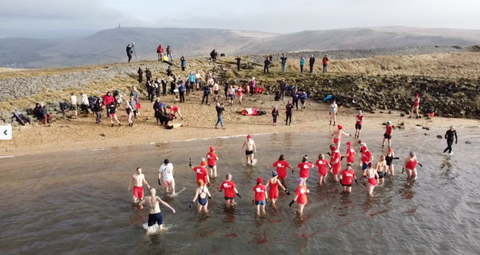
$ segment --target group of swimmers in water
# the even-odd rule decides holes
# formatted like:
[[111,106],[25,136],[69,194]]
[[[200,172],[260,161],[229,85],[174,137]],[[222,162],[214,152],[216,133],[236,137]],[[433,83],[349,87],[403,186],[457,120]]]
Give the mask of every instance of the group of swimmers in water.
[[[334,182],[339,182],[343,187],[343,192],[351,194],[353,182],[359,184],[356,173],[353,168],[355,163],[356,149],[349,140],[346,144],[347,148],[344,157],[340,152],[342,136],[353,136],[344,132],[342,125],[337,125],[337,129],[333,133],[333,142],[330,146],[330,152],[319,155],[315,163],[310,162],[307,154],[296,167],[291,166],[283,154],[266,170],[272,170],[271,177],[265,182],[260,176],[256,180],[256,184],[253,188],[253,197],[252,204],[256,206],[256,214],[265,214],[265,207],[269,200],[274,207],[279,195],[279,188],[290,196],[290,192],[287,188],[287,168],[294,173],[298,168],[299,176],[296,180],[297,186],[292,200],[288,206],[292,206],[296,201],[296,209],[300,217],[308,200],[308,195],[307,181],[310,176],[310,169],[317,168],[318,172],[318,185],[324,185],[330,173]],[[377,185],[383,185],[385,177],[395,175],[394,160],[399,159],[395,155],[391,146],[393,127],[388,120],[385,130],[382,146],[388,145],[387,153],[381,155],[376,163],[372,154],[365,143],[361,140],[357,140],[361,155],[359,165],[362,170],[362,177],[366,181],[361,183],[366,187],[368,196],[373,197],[373,191]],[[137,172],[133,175],[128,190],[133,185],[133,199],[139,209],[143,209],[143,204],[147,202],[149,210],[148,229],[147,233],[151,233],[155,223],[162,229],[163,219],[159,204],[163,205],[176,212],[171,206],[156,195],[156,190],[149,185],[144,176],[141,168],[137,168]],[[211,178],[217,178],[217,161],[219,160],[214,147],[210,147],[209,151],[198,166],[193,166],[190,158],[189,165],[196,174],[196,181],[197,187],[189,207],[196,203],[196,209],[198,213],[208,213],[208,202],[212,195],[209,189]],[[170,193],[175,196],[175,189],[174,168],[167,158],[159,168],[158,179],[158,184],[164,187],[166,194]],[[225,203],[227,207],[235,206],[235,197],[242,198],[230,174],[226,174],[225,181],[219,186],[219,191],[224,193]],[[256,162],[254,156],[257,150],[256,145],[250,134],[241,148],[245,150],[246,166],[254,166]],[[414,152],[410,152],[408,157],[404,161],[402,174],[406,170],[408,179],[417,177],[417,165],[420,165]],[[359,138],[363,117],[361,111],[356,117],[355,138]],[[150,196],[143,197],[143,184],[150,188]],[[346,158],[346,167],[342,170],[341,161]],[[330,156],[330,161],[326,160],[326,155]]]

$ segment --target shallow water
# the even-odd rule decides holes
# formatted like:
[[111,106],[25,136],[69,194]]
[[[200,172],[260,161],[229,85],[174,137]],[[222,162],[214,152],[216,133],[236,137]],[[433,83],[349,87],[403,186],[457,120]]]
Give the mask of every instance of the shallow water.
[[[393,143],[395,154],[403,159],[411,149],[416,151],[423,168],[418,168],[419,178],[415,181],[407,181],[398,161],[395,177],[387,180],[384,186],[374,189],[375,198],[368,198],[364,187],[353,185],[353,194],[343,195],[339,184],[330,183],[322,187],[315,184],[316,172],[312,170],[308,185],[311,193],[302,219],[288,205],[293,196],[281,195],[276,208],[267,205],[267,215],[257,217],[251,202],[255,179],[260,176],[265,179],[270,176],[265,167],[271,165],[282,152],[291,164],[296,165],[304,154],[309,154],[312,161],[321,152],[326,153],[331,139],[326,133],[298,133],[263,135],[254,136],[258,149],[256,167],[244,167],[244,155],[241,149],[244,137],[193,141],[89,151],[71,152],[0,159],[2,177],[0,183],[2,198],[0,205],[0,254],[252,254],[265,253],[290,254],[300,251],[304,254],[322,253],[333,254],[347,253],[374,254],[477,254],[480,249],[480,181],[478,177],[479,165],[480,134],[477,129],[459,129],[460,143],[454,147],[455,155],[450,157],[440,153],[446,145],[444,140],[436,139],[437,134],[443,135],[445,130],[424,131],[417,129],[395,132]],[[147,221],[148,211],[134,209],[131,200],[131,192],[127,191],[128,183],[137,166],[141,166],[149,183],[157,189],[158,194],[177,210],[176,215],[162,206],[167,231],[155,236],[146,236],[142,225]],[[208,216],[195,214],[188,206],[194,194],[195,173],[188,168],[188,157],[196,164],[212,144],[217,148],[219,177],[210,189],[213,197],[210,201],[211,212]],[[164,191],[156,182],[158,168],[166,157],[175,165],[177,189],[186,188],[179,196],[172,198],[164,196]],[[234,210],[224,210],[223,194],[216,191],[226,172],[232,173],[242,198]],[[377,160],[380,151],[382,131],[363,132],[364,139]],[[288,186],[293,190],[296,175],[289,174]],[[342,144],[341,153],[347,148]],[[473,144],[464,144],[467,139]]]

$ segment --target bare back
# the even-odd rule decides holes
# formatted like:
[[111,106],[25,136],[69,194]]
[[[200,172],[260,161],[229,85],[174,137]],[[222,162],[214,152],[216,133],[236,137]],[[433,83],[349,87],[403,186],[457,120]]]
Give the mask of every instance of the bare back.
[[160,213],[161,212],[160,208],[159,203],[161,200],[158,196],[149,196],[147,197],[146,197],[149,207],[149,213],[152,214]]

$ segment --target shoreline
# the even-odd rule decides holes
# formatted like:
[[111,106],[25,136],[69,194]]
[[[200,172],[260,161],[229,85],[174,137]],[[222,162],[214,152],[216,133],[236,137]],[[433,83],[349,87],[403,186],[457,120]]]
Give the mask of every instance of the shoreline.
[[[138,120],[134,120],[134,126],[110,127],[108,119],[102,117],[102,123],[98,125],[94,124],[94,118],[91,114],[87,117],[79,117],[75,119],[64,118],[53,123],[50,128],[42,125],[19,127],[13,128],[13,138],[9,141],[0,141],[0,158],[12,156],[31,155],[58,152],[78,151],[151,144],[182,142],[203,139],[212,139],[225,137],[242,136],[250,134],[294,133],[311,132],[333,132],[336,128],[328,124],[328,105],[311,100],[307,101],[307,108],[304,112],[294,110],[292,126],[284,126],[283,106],[287,101],[272,101],[271,96],[263,95],[245,97],[243,107],[236,103],[232,106],[225,106],[224,121],[227,129],[214,129],[216,118],[215,108],[213,103],[209,106],[200,104],[194,92],[186,103],[178,104],[185,118],[182,122],[186,126],[171,130],[167,130],[155,124],[151,103],[142,100],[141,115]],[[442,128],[448,129],[451,124],[457,127],[474,128],[479,127],[480,121],[473,119],[465,119],[434,117],[430,119],[423,118],[419,120],[400,117],[400,112],[394,111],[390,114],[377,111],[375,114],[364,113],[365,118],[363,130],[382,130],[384,121],[391,120],[394,126],[399,126],[403,121],[405,130],[416,128],[427,127],[433,129]],[[355,116],[357,111],[351,108],[342,108],[339,112],[337,123],[342,125],[347,133],[354,133]],[[243,116],[236,113],[246,105],[268,112],[263,116]],[[274,105],[278,105],[280,110],[279,120],[277,126],[272,126],[270,112]],[[126,116],[124,110],[119,110],[119,118],[120,122],[126,123]],[[172,123],[181,123],[178,119]]]

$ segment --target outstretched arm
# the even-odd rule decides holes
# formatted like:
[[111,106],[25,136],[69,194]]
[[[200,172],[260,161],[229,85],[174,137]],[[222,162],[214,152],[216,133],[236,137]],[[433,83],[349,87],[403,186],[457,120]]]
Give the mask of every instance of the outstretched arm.
[[175,213],[175,211],[173,207],[172,207],[167,203],[162,200],[157,196],[158,197],[156,197],[159,202],[160,202],[165,206],[172,210],[173,213]]

